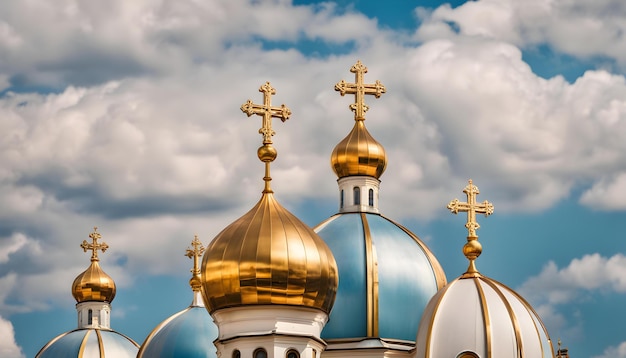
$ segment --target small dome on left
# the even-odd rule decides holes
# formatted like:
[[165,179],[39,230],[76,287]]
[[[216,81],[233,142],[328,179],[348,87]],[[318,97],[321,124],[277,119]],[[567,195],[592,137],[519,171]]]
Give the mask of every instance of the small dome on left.
[[83,272],[76,277],[72,285],[72,294],[78,303],[89,301],[112,302],[116,294],[116,288],[115,283],[112,278],[103,271],[100,266],[97,251],[100,250],[104,253],[109,246],[103,242],[97,242],[102,236],[97,232],[97,228],[94,228],[94,232],[88,236],[92,239],[92,243],[88,243],[85,239],[81,245],[84,251],[92,250],[91,262],[90,266]]
[[101,236],[95,227],[93,232],[89,236],[91,242],[84,240],[80,246],[84,252],[92,251],[90,266],[75,279],[72,285],[72,294],[77,301],[76,308],[78,316],[78,325],[77,329],[66,332],[49,341],[37,354],[34,358],[59,357],[88,357],[93,358],[114,357],[119,358],[136,357],[139,349],[138,344],[130,338],[112,329],[110,325],[111,311],[111,301],[115,298],[116,288],[113,279],[100,268],[98,255],[98,251],[105,252],[109,247],[105,242],[99,242]]
[[106,329],[78,329],[61,334],[52,340],[45,346],[40,351],[35,358],[62,357],[91,357],[96,358],[101,357],[132,358],[136,357],[139,348],[136,342],[124,335],[115,331]]

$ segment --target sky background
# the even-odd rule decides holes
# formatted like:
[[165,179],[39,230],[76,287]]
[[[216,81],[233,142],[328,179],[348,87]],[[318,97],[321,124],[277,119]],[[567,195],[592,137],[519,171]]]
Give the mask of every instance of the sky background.
[[70,287],[73,279],[89,265],[89,256],[78,247],[96,225],[110,249],[101,256],[101,266],[117,282],[118,294],[113,304],[112,327],[141,343],[156,324],[191,303],[190,260],[183,254],[196,233],[205,244],[258,201],[262,187],[263,165],[257,160],[259,117],[248,118],[238,109],[248,98],[260,103],[259,86],[268,80],[277,90],[273,104],[285,103],[293,112],[290,121],[274,123],[277,160],[272,164],[273,188],[279,201],[311,227],[338,211],[337,180],[329,165],[330,151],[352,128],[351,98],[341,96],[332,89],[339,80],[355,81],[348,69],[359,59],[370,69],[365,81],[381,80],[388,92],[378,99],[368,98],[367,128],[387,150],[388,167],[381,179],[380,212],[410,228],[431,247],[451,280],[463,273],[467,263],[460,250],[465,241],[464,216],[450,215],[444,207],[453,198],[465,199],[461,191],[471,177],[482,192],[478,199],[494,202],[496,214],[479,220],[483,254],[476,263],[481,272],[510,286],[526,297],[542,317],[555,344],[559,337],[577,358],[626,357],[626,149],[626,3],[621,0],[503,0],[455,2],[395,0],[322,2],[277,0],[273,1],[113,0],[105,2],[69,0],[0,1],[0,357],[32,357],[50,338],[76,327],[76,313]]

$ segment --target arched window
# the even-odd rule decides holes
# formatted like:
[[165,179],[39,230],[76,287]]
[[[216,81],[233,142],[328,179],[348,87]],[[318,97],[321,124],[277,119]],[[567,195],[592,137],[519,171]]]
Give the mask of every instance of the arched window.
[[295,350],[291,349],[287,351],[286,358],[300,358],[300,356],[298,352]]
[[457,354],[457,358],[480,358],[479,355],[473,352],[469,351],[464,351],[466,352],[463,352],[458,355]]
[[239,350],[234,350],[232,354],[232,358],[241,358],[241,354]]
[[360,189],[359,187],[354,187],[353,189],[353,193],[354,197],[353,199],[354,205],[360,205]]
[[93,313],[92,309],[89,309],[88,312],[88,323],[90,326],[93,322]]
[[369,194],[368,192],[369,198],[369,206],[374,206],[374,193],[373,189],[369,189]]
[[267,358],[267,353],[264,348],[259,348],[255,350],[253,354],[253,358]]
[[344,190],[342,189],[340,193],[340,208],[343,208],[344,206]]

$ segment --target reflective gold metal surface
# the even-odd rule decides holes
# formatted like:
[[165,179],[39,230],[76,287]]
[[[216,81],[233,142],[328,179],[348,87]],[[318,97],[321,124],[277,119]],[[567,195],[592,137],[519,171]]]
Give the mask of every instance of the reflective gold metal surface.
[[116,287],[113,279],[102,270],[99,265],[98,250],[105,252],[109,247],[105,242],[99,243],[98,240],[102,237],[94,226],[94,232],[88,236],[92,239],[92,243],[88,243],[85,239],[80,246],[85,251],[92,250],[91,262],[90,266],[86,270],[76,277],[72,285],[72,294],[77,302],[94,301],[112,302],[116,293]]
[[270,185],[270,163],[276,158],[277,152],[271,145],[274,132],[271,126],[271,118],[278,117],[284,122],[292,112],[285,106],[271,107],[271,96],[277,92],[268,82],[258,89],[264,94],[264,105],[256,105],[249,99],[240,109],[249,116],[256,114],[264,118],[259,133],[263,135],[263,145],[257,152],[259,159],[265,163],[265,186],[261,199],[250,211],[223,230],[206,249],[201,265],[202,294],[209,313],[221,308],[243,305],[279,304],[305,306],[320,309],[329,314],[334,302],[338,284],[337,265],[329,248],[313,230],[284,208],[275,200]]
[[262,198],[253,209],[223,230],[208,247],[203,258],[201,270],[204,300],[209,312],[228,307],[253,304],[281,304],[307,306],[330,312],[336,293],[338,283],[337,266],[330,250],[322,240],[306,225],[280,205],[274,198],[272,193],[263,193]]
[[475,260],[482,252],[482,245],[477,241],[478,237],[475,231],[481,227],[476,220],[476,213],[483,214],[486,216],[493,214],[494,210],[494,205],[485,200],[483,203],[476,203],[476,195],[480,193],[479,189],[474,185],[470,178],[468,185],[463,190],[467,197],[467,202],[461,202],[456,198],[449,203],[447,207],[452,213],[457,214],[460,212],[467,212],[467,221],[465,226],[468,230],[467,242],[463,248],[463,253],[470,262],[464,277],[477,277],[480,275],[475,265]]
[[186,251],[185,256],[186,256],[193,260],[192,277],[189,282],[191,287],[194,292],[200,291],[201,287],[200,267],[199,262],[200,257],[204,254],[205,249],[197,235],[195,235],[194,239],[191,243],[193,249],[189,248]]
[[355,83],[348,83],[342,80],[335,85],[335,90],[340,92],[341,96],[348,94],[355,94],[355,103],[351,104],[350,108],[355,114],[355,121],[361,121],[365,119],[364,114],[369,108],[364,102],[364,95],[374,95],[377,99],[384,93],[386,93],[386,87],[378,80],[373,84],[367,84],[363,83],[364,74],[368,72],[368,68],[359,61],[351,67],[350,72],[355,73]]
[[331,166],[339,178],[355,175],[373,176],[379,179],[386,167],[386,155],[383,146],[375,140],[367,130],[364,124],[364,115],[368,108],[364,101],[364,95],[373,95],[377,98],[387,90],[378,80],[373,84],[363,84],[363,76],[368,69],[358,60],[350,71],[354,73],[356,78],[355,83],[347,83],[343,80],[335,85],[335,90],[339,91],[342,96],[346,94],[355,94],[355,102],[349,106],[355,114],[355,124],[351,132],[335,147],[331,156]]

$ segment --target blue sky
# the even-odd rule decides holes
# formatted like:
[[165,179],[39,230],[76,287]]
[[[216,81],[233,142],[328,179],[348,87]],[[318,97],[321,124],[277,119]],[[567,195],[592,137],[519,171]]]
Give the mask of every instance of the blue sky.
[[112,1],[104,4],[65,0],[52,2],[4,1],[0,7],[0,357],[33,356],[49,339],[76,326],[76,314],[70,288],[72,280],[89,265],[89,256],[78,247],[96,225],[110,248],[102,257],[102,268],[117,281],[118,294],[113,304],[112,327],[140,342],[158,322],[190,304],[189,273],[191,262],[182,255],[196,233],[205,244],[259,200],[263,169],[257,158],[259,119],[246,117],[238,108],[248,99],[260,101],[259,86],[269,80],[278,91],[274,101],[288,105],[294,114],[288,122],[275,124],[278,158],[272,167],[274,189],[280,202],[312,226],[336,212],[338,205],[336,179],[329,166],[330,152],[353,126],[347,100],[332,90],[336,81],[354,79],[347,70],[359,59],[370,68],[365,80],[379,79],[388,89],[380,99],[368,99],[367,127],[387,151],[389,165],[381,180],[380,212],[406,225],[432,247],[450,280],[462,274],[467,264],[460,251],[465,240],[464,219],[447,213],[444,206],[453,198],[463,199],[462,189],[471,177],[481,190],[479,199],[494,202],[496,214],[479,220],[483,254],[476,263],[481,272],[514,288],[528,299],[543,318],[554,342],[560,337],[575,357],[626,357],[626,255],[626,212],[626,7],[621,0],[560,0],[447,2],[410,0],[317,2],[303,1]]

